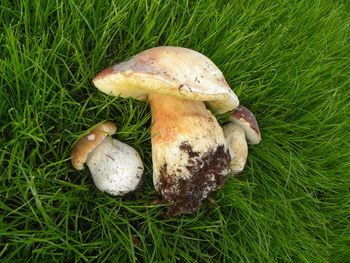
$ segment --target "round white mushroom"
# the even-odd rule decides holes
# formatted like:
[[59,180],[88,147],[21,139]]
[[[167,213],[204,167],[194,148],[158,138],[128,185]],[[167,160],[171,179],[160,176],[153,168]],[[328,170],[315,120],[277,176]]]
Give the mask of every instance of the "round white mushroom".
[[86,163],[90,170],[94,183],[99,190],[114,196],[121,196],[133,191],[136,190],[140,183],[144,168],[142,161],[137,151],[128,145],[112,138],[110,135],[114,134],[116,130],[116,126],[110,122],[105,122],[94,128],[90,133],[89,133],[81,138],[75,145],[72,151],[72,158],[71,160],[74,167],[79,170],[83,169],[83,165]]

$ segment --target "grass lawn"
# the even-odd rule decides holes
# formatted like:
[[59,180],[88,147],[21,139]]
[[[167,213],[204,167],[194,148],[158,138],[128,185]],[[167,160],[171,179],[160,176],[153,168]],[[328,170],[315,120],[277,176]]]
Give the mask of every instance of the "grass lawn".
[[[350,262],[350,48],[350,1],[294,0],[169,1],[134,0],[124,1],[86,1],[2,0],[0,4],[0,75],[0,256],[1,262],[278,262]],[[229,178],[224,187],[212,194],[217,204],[204,201],[197,213],[176,218],[163,218],[164,207],[150,203],[157,198],[152,182],[150,130],[151,120],[149,104],[135,100],[109,97],[94,87],[91,81],[96,73],[117,61],[122,61],[143,50],[160,45],[173,45],[191,48],[209,57],[223,72],[227,81],[244,105],[254,112],[259,122],[263,139],[261,144],[251,147],[246,168],[241,174]],[[114,137],[134,147],[144,160],[146,178],[139,192],[128,198],[110,197],[95,189],[88,169],[76,172],[70,164],[70,151],[75,141],[89,128],[105,120],[111,120],[119,126]],[[223,124],[226,116],[220,115],[219,120]]]

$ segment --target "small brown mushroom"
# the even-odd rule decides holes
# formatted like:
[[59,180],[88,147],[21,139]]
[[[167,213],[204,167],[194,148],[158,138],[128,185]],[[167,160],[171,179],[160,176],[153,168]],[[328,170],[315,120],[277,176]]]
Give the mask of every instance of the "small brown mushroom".
[[97,188],[101,191],[114,196],[121,196],[135,190],[140,183],[143,172],[143,164],[139,155],[135,149],[121,142],[116,140],[111,137],[116,131],[116,126],[110,122],[104,122],[96,127],[90,132],[79,139],[73,148],[71,154],[72,158],[71,160],[73,167],[79,170],[83,169],[85,163],[88,165],[94,182]]
[[224,132],[232,159],[231,162],[231,172],[235,174],[239,173],[243,170],[246,163],[248,152],[248,148],[247,143],[251,145],[258,144],[261,140],[261,136],[257,121],[255,117],[251,111],[243,106],[239,105],[230,115],[230,122],[223,127]]
[[112,66],[97,74],[93,81],[96,87],[105,93],[113,96],[132,97],[142,100],[146,100],[151,104],[153,125],[152,130],[152,144],[153,178],[155,187],[163,197],[165,201],[174,205],[169,207],[168,216],[175,216],[196,211],[203,199],[207,198],[209,193],[221,187],[230,171],[230,163],[231,159],[226,143],[222,128],[210,111],[206,109],[205,102],[214,110],[221,113],[232,110],[238,106],[238,99],[226,82],[222,73],[210,59],[195,51],[184,48],[167,46],[149,49],[138,54],[126,61]]

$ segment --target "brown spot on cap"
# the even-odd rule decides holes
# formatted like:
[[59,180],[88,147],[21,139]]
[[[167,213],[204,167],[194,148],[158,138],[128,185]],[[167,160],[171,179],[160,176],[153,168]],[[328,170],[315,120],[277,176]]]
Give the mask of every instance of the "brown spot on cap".
[[108,67],[103,70],[97,74],[93,80],[93,82],[98,79],[103,79],[104,77],[113,73],[113,66],[109,66],[111,67]]
[[92,151],[104,140],[107,135],[113,135],[116,131],[116,125],[111,122],[105,122],[95,127],[92,131],[85,135],[77,141],[72,150],[71,155],[71,162],[74,168],[79,170],[83,169],[83,166],[87,159],[88,154]]

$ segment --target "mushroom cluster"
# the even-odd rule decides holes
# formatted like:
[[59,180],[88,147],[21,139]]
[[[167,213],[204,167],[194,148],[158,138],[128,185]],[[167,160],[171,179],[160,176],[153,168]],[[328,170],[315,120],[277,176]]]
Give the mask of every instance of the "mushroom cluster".
[[[260,133],[254,116],[247,113],[251,112],[240,105],[238,99],[227,83],[222,73],[210,59],[194,50],[178,47],[164,46],[149,49],[138,54],[126,61],[109,67],[97,74],[93,81],[94,85],[103,92],[111,96],[130,97],[149,102],[152,110],[152,145],[153,179],[155,188],[161,195],[164,202],[172,204],[168,209],[168,216],[175,216],[196,211],[202,202],[209,194],[222,186],[231,170],[236,174],[243,169],[246,160],[247,150],[246,140],[252,144],[260,142]],[[228,124],[223,129],[206,105],[217,113],[232,111],[231,117],[232,121]]]

